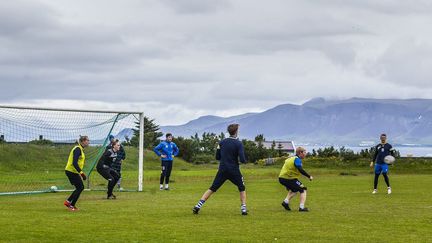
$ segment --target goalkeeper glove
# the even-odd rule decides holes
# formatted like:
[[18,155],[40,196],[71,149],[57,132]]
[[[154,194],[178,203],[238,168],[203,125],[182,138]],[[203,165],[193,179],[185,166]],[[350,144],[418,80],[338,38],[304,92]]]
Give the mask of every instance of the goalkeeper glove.
[[84,181],[85,180],[87,179],[87,178],[84,172],[81,172],[80,175]]

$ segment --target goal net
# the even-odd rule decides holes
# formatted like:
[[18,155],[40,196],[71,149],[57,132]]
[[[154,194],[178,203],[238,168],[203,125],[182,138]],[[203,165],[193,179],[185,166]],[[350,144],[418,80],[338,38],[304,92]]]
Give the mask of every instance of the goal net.
[[70,151],[75,146],[80,135],[87,135],[90,140],[90,145],[84,149],[85,159],[84,171],[88,176],[88,180],[84,182],[87,189],[94,190],[106,190],[107,181],[96,172],[96,164],[109,143],[109,135],[113,136],[120,141],[127,155],[121,166],[121,173],[122,177],[120,186],[116,186],[115,190],[130,191],[142,191],[143,117],[143,113],[104,111],[64,110],[0,106],[0,195],[13,194],[70,190],[74,188],[69,182],[65,174],[65,168]]

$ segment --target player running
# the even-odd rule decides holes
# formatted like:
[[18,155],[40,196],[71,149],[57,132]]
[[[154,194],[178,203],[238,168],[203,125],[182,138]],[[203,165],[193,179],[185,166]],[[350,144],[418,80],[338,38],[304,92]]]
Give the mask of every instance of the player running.
[[387,142],[387,138],[386,134],[381,134],[380,137],[381,143],[375,146],[374,149],[375,151],[371,162],[370,165],[371,169],[374,165],[374,161],[375,162],[375,166],[374,170],[375,174],[374,181],[374,188],[372,194],[376,194],[377,192],[378,179],[381,172],[383,176],[387,185],[387,193],[391,195],[392,192],[389,181],[388,175],[388,165],[384,162],[384,158],[388,155],[390,155],[394,156],[395,152],[395,149],[388,143]]
[[230,124],[227,129],[230,135],[230,137],[222,140],[219,144],[216,154],[216,159],[220,161],[219,168],[212,185],[203,195],[199,201],[193,209],[193,214],[198,214],[200,209],[213,193],[217,191],[224,183],[227,180],[229,180],[238,187],[240,194],[241,206],[240,210],[242,215],[247,215],[248,213],[246,206],[246,194],[245,187],[242,175],[239,168],[239,161],[245,163],[245,159],[244,150],[242,142],[238,140],[238,132],[239,124]]
[[285,162],[280,172],[279,177],[279,182],[289,191],[286,197],[282,203],[282,205],[285,209],[290,211],[289,202],[299,191],[300,193],[300,199],[299,212],[308,212],[309,210],[305,206],[306,197],[307,193],[307,188],[298,180],[301,174],[307,177],[311,182],[314,178],[306,172],[302,167],[302,159],[306,158],[307,151],[302,147],[297,147],[296,152],[296,156],[291,157],[285,160]]

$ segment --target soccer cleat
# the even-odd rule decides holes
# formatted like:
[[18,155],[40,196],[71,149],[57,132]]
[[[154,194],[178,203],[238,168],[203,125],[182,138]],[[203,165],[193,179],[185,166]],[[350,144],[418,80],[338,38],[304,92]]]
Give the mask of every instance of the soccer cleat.
[[389,186],[388,188],[388,192],[387,190],[388,194],[389,194],[393,193],[392,192],[391,188]]
[[192,208],[193,214],[198,214],[200,210],[200,208],[199,208],[195,206],[194,206],[193,210]]
[[241,206],[241,215],[248,215],[248,212],[246,206]]
[[289,204],[284,201],[283,201],[281,205],[285,208],[285,210],[291,211],[290,206],[289,208]]
[[165,187],[164,190],[170,190],[170,188],[169,187]]
[[77,211],[80,210],[76,207],[72,205],[71,204],[69,208],[68,206],[69,211]]
[[160,186],[160,190],[164,190],[163,186]]
[[109,195],[108,194],[107,199],[116,199],[116,196],[113,194]]
[[299,208],[299,212],[309,212],[309,209],[305,207],[306,208],[301,209],[303,208]]
[[374,189],[372,193],[372,194],[376,194],[377,193],[377,189]]
[[71,203],[70,202],[66,200],[65,202],[64,200],[64,204],[68,209],[71,205]]

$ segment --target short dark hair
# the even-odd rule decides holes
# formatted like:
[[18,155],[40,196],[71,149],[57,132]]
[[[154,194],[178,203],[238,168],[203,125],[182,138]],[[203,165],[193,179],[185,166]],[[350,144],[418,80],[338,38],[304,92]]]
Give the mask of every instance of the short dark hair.
[[166,133],[166,137],[167,139],[170,135],[172,138],[172,134],[170,133]]
[[227,128],[228,133],[232,136],[233,136],[237,133],[239,125],[240,124],[230,124]]
[[379,136],[383,136],[386,137],[386,135],[387,134],[383,133]]
[[84,135],[82,136],[80,135],[79,139],[79,143],[81,143],[85,141],[89,140],[88,136]]

